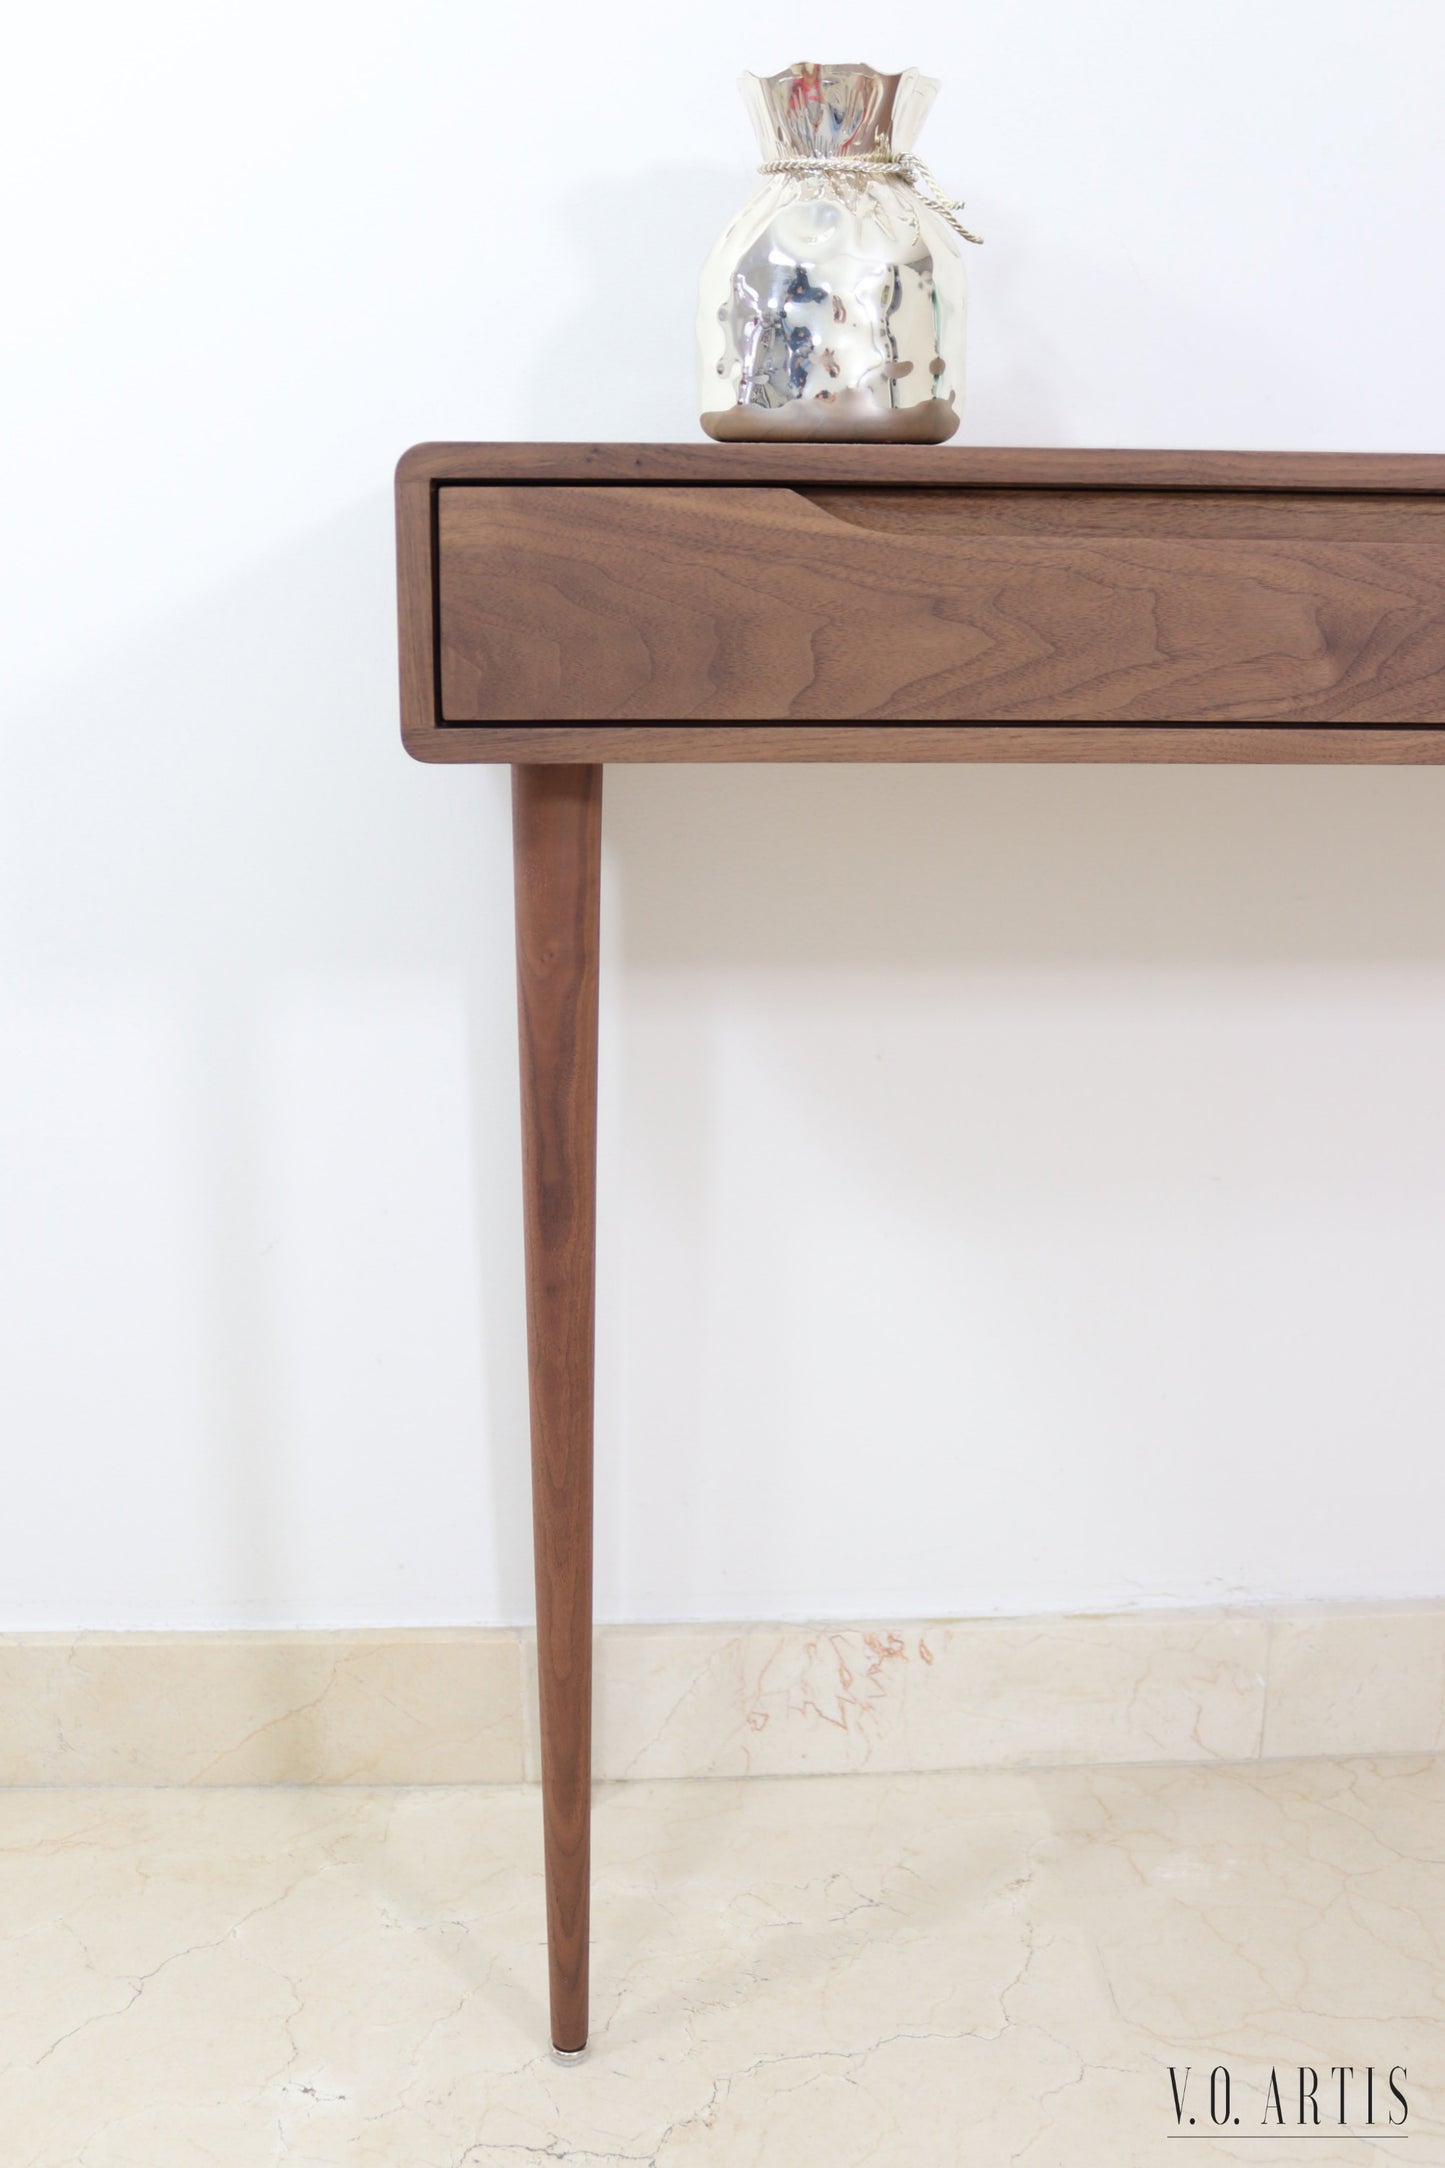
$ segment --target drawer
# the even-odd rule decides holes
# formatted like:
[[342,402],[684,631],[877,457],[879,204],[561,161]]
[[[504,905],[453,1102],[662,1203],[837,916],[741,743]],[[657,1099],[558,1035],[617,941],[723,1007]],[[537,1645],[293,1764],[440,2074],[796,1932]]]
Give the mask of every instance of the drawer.
[[[736,462],[678,457],[680,480],[590,478],[586,448],[575,448],[587,478],[474,477],[412,471],[412,576],[403,557],[403,663],[411,672],[408,744],[427,758],[489,758],[482,733],[509,726],[611,725],[623,741],[631,724],[675,726],[798,724],[860,740],[905,724],[925,753],[935,725],[1437,726],[1445,722],[1445,497],[1432,462],[1399,461],[1367,487],[1247,486],[1248,455],[1232,462],[1245,487],[1076,486],[1080,462],[1152,455],[1055,455],[1069,486],[1048,487],[1049,454],[1033,455],[1028,486],[918,486],[919,466],[813,461],[804,474],[753,457],[742,480]],[[1260,462],[1310,476],[1326,462]]]
[[1119,499],[1046,506],[1005,496],[982,508],[966,491],[897,494],[743,486],[688,487],[444,486],[437,494],[442,717],[447,722],[625,720],[1368,720],[1445,720],[1445,520],[1437,503],[1355,500],[1354,517],[1314,502],[1247,506]]

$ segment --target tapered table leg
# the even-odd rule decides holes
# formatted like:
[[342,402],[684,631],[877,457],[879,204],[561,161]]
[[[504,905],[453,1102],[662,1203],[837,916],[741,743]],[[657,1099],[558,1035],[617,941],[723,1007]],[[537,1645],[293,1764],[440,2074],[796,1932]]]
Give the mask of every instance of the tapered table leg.
[[593,1375],[598,972],[602,767],[519,764],[512,770],[533,1510],[552,2043],[558,2051],[580,2053],[588,2035],[592,1599]]

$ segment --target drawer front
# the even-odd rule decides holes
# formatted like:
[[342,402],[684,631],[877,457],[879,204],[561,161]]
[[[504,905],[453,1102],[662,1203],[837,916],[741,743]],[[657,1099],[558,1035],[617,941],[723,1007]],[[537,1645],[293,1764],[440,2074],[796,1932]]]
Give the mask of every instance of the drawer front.
[[1445,506],[1440,498],[1282,497],[1253,493],[886,491],[768,486],[456,485],[437,486],[434,537],[441,724],[802,720],[807,722],[1445,723]]

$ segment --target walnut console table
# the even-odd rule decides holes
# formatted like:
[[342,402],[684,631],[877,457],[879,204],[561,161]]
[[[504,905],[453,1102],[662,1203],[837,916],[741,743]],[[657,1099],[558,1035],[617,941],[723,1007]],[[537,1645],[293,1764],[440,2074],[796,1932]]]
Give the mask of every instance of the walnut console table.
[[587,2040],[591,1665],[593,1292],[601,763],[606,761],[944,761],[1445,762],[1445,457],[1045,452],[900,447],[440,445],[405,454],[397,473],[402,729],[407,750],[423,761],[513,762],[527,1304],[552,2045],[566,2056]]

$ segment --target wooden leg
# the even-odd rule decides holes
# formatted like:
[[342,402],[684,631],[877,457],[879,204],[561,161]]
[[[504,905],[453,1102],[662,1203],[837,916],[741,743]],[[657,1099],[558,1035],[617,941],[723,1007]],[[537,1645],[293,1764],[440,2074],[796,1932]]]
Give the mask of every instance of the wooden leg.
[[581,2053],[588,2036],[591,1712],[594,1275],[601,766],[519,765],[512,770],[533,1507],[552,2045],[563,2053]]

